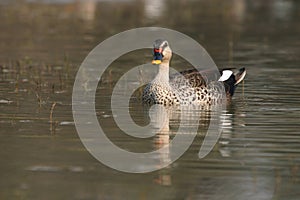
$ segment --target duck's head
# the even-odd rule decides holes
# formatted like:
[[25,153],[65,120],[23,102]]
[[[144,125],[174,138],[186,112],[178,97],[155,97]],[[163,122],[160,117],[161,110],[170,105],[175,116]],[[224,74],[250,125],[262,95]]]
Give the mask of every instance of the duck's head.
[[153,48],[154,46],[153,55],[154,56],[153,59],[152,64],[156,64],[157,65],[162,63],[164,62],[168,64],[172,56],[172,51],[170,47],[169,48],[169,44],[166,40],[158,39],[154,41],[154,43]]
[[236,69],[232,68],[228,68],[220,71],[221,75],[221,76],[219,79],[219,81],[223,82],[224,84],[227,95],[232,96],[233,96],[236,86],[242,81],[243,81],[246,74],[246,72],[245,68]]

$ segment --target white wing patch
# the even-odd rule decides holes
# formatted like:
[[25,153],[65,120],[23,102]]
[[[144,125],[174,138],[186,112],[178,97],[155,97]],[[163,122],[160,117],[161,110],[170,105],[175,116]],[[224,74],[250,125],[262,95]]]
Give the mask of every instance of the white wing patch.
[[231,70],[224,70],[223,72],[222,70],[222,75],[219,79],[218,81],[224,81],[228,80],[233,73]]

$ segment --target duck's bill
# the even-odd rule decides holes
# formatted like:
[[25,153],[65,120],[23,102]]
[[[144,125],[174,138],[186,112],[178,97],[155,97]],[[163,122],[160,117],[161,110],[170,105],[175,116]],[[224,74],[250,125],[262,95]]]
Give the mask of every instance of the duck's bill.
[[158,65],[159,64],[161,64],[161,60],[154,60],[153,59],[152,64]]

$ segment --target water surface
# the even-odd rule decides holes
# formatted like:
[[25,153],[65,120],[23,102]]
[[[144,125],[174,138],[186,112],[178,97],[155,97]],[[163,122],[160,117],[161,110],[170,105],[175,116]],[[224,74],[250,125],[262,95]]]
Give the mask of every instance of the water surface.
[[[300,45],[299,41],[300,30],[299,21],[300,5],[298,1],[288,0],[255,1],[239,0],[223,1],[219,0],[207,1],[123,1],[38,1],[1,1],[0,8],[0,101],[1,188],[0,199],[221,199],[299,199],[300,154],[299,115]],[[106,167],[91,156],[81,143],[74,126],[71,108],[72,87],[76,73],[81,63],[90,50],[106,38],[121,31],[141,26],[159,26],[178,30],[190,36],[204,46],[219,68],[230,66],[244,66],[248,70],[245,82],[239,86],[231,103],[227,106],[226,121],[221,137],[211,153],[203,159],[198,159],[197,155],[204,136],[201,127],[193,144],[181,158],[163,170],[145,174],[128,174],[119,172]],[[124,148],[139,152],[145,152],[158,147],[173,138],[180,121],[171,119],[169,134],[160,134],[150,139],[140,140],[126,136],[116,127],[110,108],[110,95],[116,80],[132,66],[149,62],[152,54],[145,50],[130,53],[115,61],[105,74],[96,94],[96,108],[99,121],[114,142]],[[145,116],[142,108],[137,99],[130,104],[131,115],[138,124],[147,124],[148,120]],[[171,64],[181,69],[186,62],[175,56]],[[52,111],[52,124],[50,120],[51,107],[56,103]],[[161,157],[168,160],[168,151]]]

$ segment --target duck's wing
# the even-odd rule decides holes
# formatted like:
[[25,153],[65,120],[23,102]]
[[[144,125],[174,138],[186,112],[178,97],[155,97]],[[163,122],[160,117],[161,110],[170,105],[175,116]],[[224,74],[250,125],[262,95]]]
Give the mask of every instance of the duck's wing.
[[171,84],[172,83],[177,85],[182,84],[186,84],[188,80],[188,82],[189,86],[194,88],[201,87],[206,87],[208,82],[208,80],[217,80],[217,79],[219,75],[214,74],[215,71],[211,70],[207,70],[199,71],[196,69],[189,69],[187,70],[181,71],[180,74],[176,74],[170,77]]
[[[231,97],[234,93],[234,91],[237,85],[245,78],[246,72],[245,68],[235,69],[237,68],[228,68],[220,70],[220,74],[216,74],[214,70],[205,70],[199,71],[196,69],[191,69],[183,71],[170,77],[170,81],[172,86],[175,88],[177,88],[182,91],[188,88],[208,88],[212,86],[220,86],[221,83],[224,86],[226,94]],[[224,88],[222,87],[218,87],[220,92],[220,88]],[[225,72],[231,72],[229,73],[223,73]],[[209,83],[214,83],[212,84]]]

